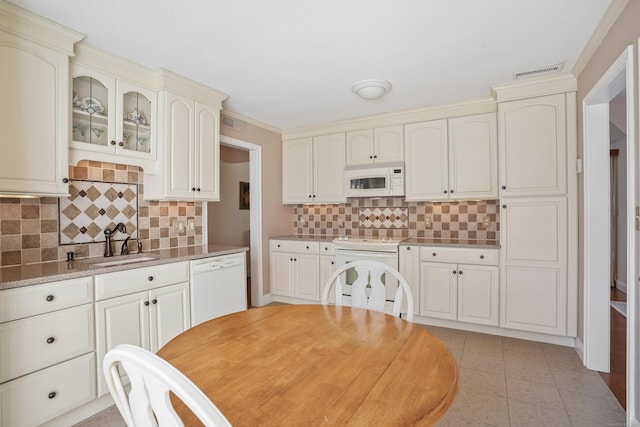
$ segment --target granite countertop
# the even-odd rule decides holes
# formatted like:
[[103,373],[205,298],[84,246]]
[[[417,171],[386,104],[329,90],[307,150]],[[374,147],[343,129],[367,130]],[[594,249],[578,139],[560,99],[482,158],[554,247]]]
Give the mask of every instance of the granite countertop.
[[[14,266],[0,267],[0,290],[26,286],[61,280],[90,276],[98,274],[176,262],[192,260],[241,252],[245,252],[250,249],[246,247],[219,245],[204,245],[202,246],[192,246],[162,250],[148,251],[141,254],[117,255],[108,258],[100,257],[77,259],[71,262],[61,261],[48,262]],[[154,258],[150,260],[110,266],[98,266],[93,263],[113,261],[125,258],[135,258],[141,256]]]
[[418,246],[438,246],[449,247],[468,248],[491,249],[500,249],[500,242],[493,240],[468,240],[446,239],[420,238],[411,238],[400,241],[401,246],[413,245]]

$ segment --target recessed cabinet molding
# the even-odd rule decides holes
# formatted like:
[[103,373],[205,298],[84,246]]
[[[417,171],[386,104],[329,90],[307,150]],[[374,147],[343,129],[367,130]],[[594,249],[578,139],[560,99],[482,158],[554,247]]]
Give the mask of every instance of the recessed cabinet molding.
[[482,199],[498,198],[497,142],[496,119],[495,112],[476,115],[409,124],[405,125],[406,179],[406,201],[420,201]]
[[154,89],[96,70],[97,64],[89,66],[72,62],[71,67],[73,91],[74,97],[71,102],[72,124],[70,159],[75,164],[81,160],[92,160],[137,165],[149,173],[156,173],[156,132],[157,110],[157,95]]
[[68,152],[70,99],[69,78],[69,59],[73,54],[73,45],[84,37],[80,34],[33,15],[6,2],[0,2],[0,91],[1,95],[0,135],[4,149],[0,158],[0,195],[28,195],[62,197],[68,196]]
[[288,204],[311,203],[343,203],[347,201],[344,192],[345,140],[345,133],[305,138],[283,142],[283,203]]
[[346,134],[346,165],[364,165],[378,163],[400,162],[404,161],[403,125],[392,126],[348,132]]

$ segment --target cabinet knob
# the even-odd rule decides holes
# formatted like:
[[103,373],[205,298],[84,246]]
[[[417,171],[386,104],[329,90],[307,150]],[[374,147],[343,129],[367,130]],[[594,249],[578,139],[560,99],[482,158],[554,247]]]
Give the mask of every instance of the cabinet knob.
[[195,191],[194,192],[197,190],[195,189],[197,188],[193,187],[192,186],[191,191]]
[[507,207],[506,203],[505,205],[504,203],[502,206],[503,209],[506,209]]
[[118,143],[118,146],[123,147],[124,145],[124,144],[122,141]]
[[311,198],[312,197],[310,193],[308,196],[308,198]]
[[376,159],[377,157],[377,155],[374,155],[373,158]]
[[444,194],[447,194],[449,192],[446,190],[444,190]]
[[294,258],[293,261],[296,262],[297,262],[297,258]]
[[503,185],[501,188],[502,190],[506,190],[506,186]]
[[49,302],[53,301],[55,299],[54,295],[49,295],[46,297],[46,301]]
[[116,141],[115,140],[111,140],[113,141],[110,141],[110,144],[115,146],[116,145]]
[[145,301],[144,304],[144,306],[149,306],[149,301]]
[[336,263],[333,261],[331,261],[331,265],[334,265]]
[[463,274],[463,271],[458,271],[458,274],[461,275]]
[[155,304],[153,305],[157,304],[157,299],[153,299],[152,302],[152,304]]
[[50,399],[54,399],[56,397],[57,393],[55,392],[51,392],[48,394],[48,398]]
[[202,189],[198,187],[196,190],[196,191],[200,192],[201,190]]
[[368,157],[371,159],[373,159],[373,156],[371,155]]
[[55,338],[54,337],[51,337],[47,338],[46,342],[49,344],[52,344],[55,340]]
[[309,249],[309,246],[306,246],[306,249]]
[[432,255],[433,256],[435,257],[437,255],[436,252],[433,252]]
[[456,270],[452,270],[454,271],[452,272],[454,275],[458,273],[457,272]]
[[484,259],[484,255],[480,255],[480,259]]
[[63,177],[62,182],[66,184],[67,182],[68,184],[69,180],[68,178],[64,178]]
[[450,193],[453,194],[454,192],[454,190],[450,190]]
[[148,281],[153,281],[154,280],[154,276],[148,276]]
[[411,250],[411,247],[409,247],[405,248],[409,251]]
[[278,249],[280,247],[282,246],[279,244],[277,244]]

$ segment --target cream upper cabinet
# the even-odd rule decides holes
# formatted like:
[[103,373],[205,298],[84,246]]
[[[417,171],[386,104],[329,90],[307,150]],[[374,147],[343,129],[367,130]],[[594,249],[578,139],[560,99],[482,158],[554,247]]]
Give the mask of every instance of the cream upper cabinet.
[[283,142],[283,203],[287,204],[310,203],[339,203],[347,201],[344,195],[345,133],[336,134],[292,140]]
[[567,189],[566,180],[567,148],[566,107],[565,94],[552,95],[498,103],[498,129],[501,196],[565,195]]
[[497,137],[495,112],[477,115],[409,124],[405,125],[406,177],[406,200],[412,201],[427,200],[454,200],[498,198],[497,183]]
[[68,155],[70,99],[69,76],[69,57],[73,55],[73,44],[82,39],[82,35],[30,14],[6,2],[0,2],[0,83],[0,140],[2,144],[2,154],[0,158],[0,195],[15,195],[68,196]]
[[166,90],[159,93],[160,111],[163,118],[163,125],[159,132],[159,161],[165,173],[154,175],[145,175],[145,199],[220,201],[219,180],[219,107],[205,104],[186,96]]
[[346,134],[346,165],[365,165],[375,163],[400,162],[404,161],[403,125],[348,132]]
[[137,165],[148,171],[155,169],[156,149],[156,129],[157,94],[153,89],[129,82],[80,64],[71,63],[73,94],[71,103],[72,115],[72,134],[70,156],[73,163],[83,160],[103,161]]

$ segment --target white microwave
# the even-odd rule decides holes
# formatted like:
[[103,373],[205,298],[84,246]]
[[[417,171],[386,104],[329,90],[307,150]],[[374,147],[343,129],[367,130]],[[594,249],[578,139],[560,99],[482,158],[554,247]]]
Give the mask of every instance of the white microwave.
[[346,197],[383,197],[402,196],[405,194],[404,185],[404,164],[387,164],[374,166],[356,167],[352,166],[345,168],[345,174],[346,186],[345,193]]

